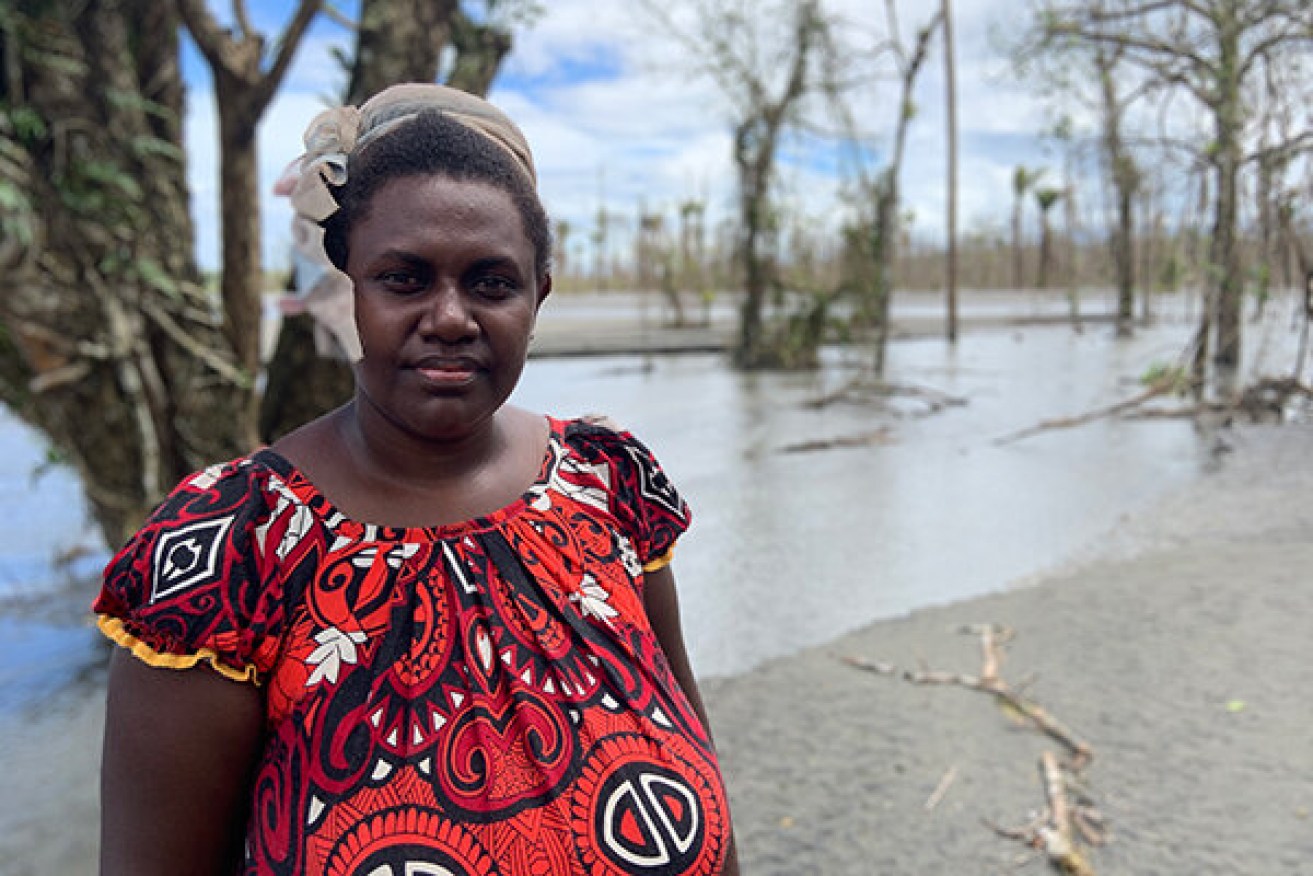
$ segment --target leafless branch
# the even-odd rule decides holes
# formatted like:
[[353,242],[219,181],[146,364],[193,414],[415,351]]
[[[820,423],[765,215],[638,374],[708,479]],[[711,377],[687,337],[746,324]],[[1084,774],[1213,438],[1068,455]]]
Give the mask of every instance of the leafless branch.
[[233,15],[238,27],[238,31],[243,39],[250,39],[254,35],[254,31],[251,25],[246,6],[245,0],[232,0]]

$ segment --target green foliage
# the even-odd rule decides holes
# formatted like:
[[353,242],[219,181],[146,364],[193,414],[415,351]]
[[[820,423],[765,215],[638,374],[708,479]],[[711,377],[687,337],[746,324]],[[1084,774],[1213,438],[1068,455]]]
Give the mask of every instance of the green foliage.
[[131,264],[137,276],[150,287],[155,289],[174,300],[181,300],[182,294],[175,279],[165,269],[152,259],[141,256]]
[[88,182],[97,183],[106,188],[116,190],[123,196],[132,201],[139,201],[143,195],[140,185],[134,178],[115,165],[106,161],[91,160],[78,163],[77,168],[83,178]]
[[1170,253],[1163,261],[1158,273],[1158,287],[1160,291],[1175,291],[1179,289],[1182,277],[1182,268],[1181,261],[1176,253]]
[[763,345],[762,364],[768,367],[789,370],[815,369],[819,361],[819,350],[834,322],[830,317],[830,307],[835,294],[820,290],[804,290],[778,295],[782,301],[792,302],[792,310],[776,323]]
[[1190,390],[1191,379],[1189,370],[1186,366],[1176,363],[1153,362],[1139,378],[1139,384],[1148,387],[1157,387],[1166,385],[1170,392],[1180,395],[1186,394]]
[[1063,190],[1050,187],[1046,187],[1035,190],[1035,196],[1036,202],[1042,212],[1046,212],[1054,206],[1063,196]]
[[[74,80],[78,80],[85,76],[87,69],[85,64],[77,59],[56,53],[41,53],[39,58],[34,59],[42,66],[53,72],[57,73]],[[37,50],[31,46],[23,46],[23,51],[35,54]]]
[[136,92],[119,89],[107,89],[105,93],[107,99],[112,106],[121,109],[138,110],[148,115],[165,120],[175,120],[175,113],[168,107],[155,101],[151,100]]
[[1250,281],[1248,285],[1248,290],[1261,304],[1265,304],[1271,297],[1271,266],[1265,262],[1259,262],[1252,267]]
[[115,232],[115,226],[135,227],[140,222],[144,197],[143,190],[137,180],[112,161],[98,158],[89,160],[74,160],[64,176],[52,180],[65,207],[78,216]]
[[47,126],[39,113],[29,107],[20,106],[8,107],[0,107],[0,114],[4,115],[8,120],[12,129],[14,138],[25,145],[31,145],[45,138],[47,133]]
[[26,247],[34,243],[34,232],[30,219],[32,210],[30,202],[22,189],[4,180],[0,180],[0,236],[6,239],[16,241]]
[[129,145],[134,156],[140,159],[145,159],[155,156],[165,157],[182,163],[185,157],[183,150],[176,145],[166,140],[150,136],[137,136],[132,139]]

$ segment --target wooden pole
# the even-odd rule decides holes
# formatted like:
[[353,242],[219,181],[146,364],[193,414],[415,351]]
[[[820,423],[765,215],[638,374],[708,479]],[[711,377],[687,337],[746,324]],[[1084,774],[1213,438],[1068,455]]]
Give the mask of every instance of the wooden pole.
[[957,172],[958,168],[955,57],[951,0],[942,0],[942,8],[945,58],[947,139],[948,145],[946,234],[947,238],[946,268],[947,308],[947,338],[950,343],[955,343],[958,335],[958,294],[957,209],[958,191]]

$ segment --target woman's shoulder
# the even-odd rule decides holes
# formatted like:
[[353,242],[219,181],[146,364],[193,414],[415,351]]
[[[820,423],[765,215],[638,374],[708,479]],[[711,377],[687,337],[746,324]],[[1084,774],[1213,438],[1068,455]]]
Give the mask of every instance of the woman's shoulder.
[[271,482],[277,482],[282,474],[279,470],[277,456],[262,448],[249,454],[222,462],[212,464],[193,472],[180,480],[152,516],[152,521],[174,516],[179,509],[186,507],[205,511],[208,515],[231,513],[237,509],[263,504],[263,498],[271,489]]
[[167,578],[178,569],[191,567],[192,563],[182,563],[174,554],[196,555],[197,562],[209,556],[210,561],[200,565],[213,565],[216,558],[212,555],[221,550],[228,551],[245,541],[241,534],[256,527],[265,519],[276,502],[276,494],[282,489],[279,474],[265,450],[202,468],[183,478],[156,508],[148,519],[110,563],[109,570],[153,556],[157,574]]
[[628,448],[641,448],[646,451],[639,439],[628,429],[607,415],[599,414],[587,414],[580,417],[563,420],[554,420],[555,430],[562,438],[568,447],[586,457],[595,458],[619,454],[628,455]]

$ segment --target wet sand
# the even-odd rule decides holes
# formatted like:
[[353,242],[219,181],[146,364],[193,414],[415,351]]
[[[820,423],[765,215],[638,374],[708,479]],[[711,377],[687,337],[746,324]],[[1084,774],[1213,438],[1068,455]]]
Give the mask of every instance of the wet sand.
[[[1019,826],[1044,804],[1035,763],[1051,741],[1015,724],[985,695],[956,688],[923,687],[850,669],[837,658],[845,655],[966,672],[980,668],[976,641],[954,633],[959,625],[995,621],[1017,630],[1002,672],[1013,683],[1033,677],[1027,692],[1093,745],[1096,754],[1084,777],[1111,826],[1112,841],[1091,855],[1098,874],[1313,874],[1313,698],[1313,646],[1306,626],[1313,613],[1313,482],[1312,427],[1231,430],[1220,472],[1119,524],[1062,571],[994,595],[877,623],[825,646],[771,662],[745,675],[703,682],[731,793],[745,873],[758,874],[1010,873],[1023,847],[993,834],[982,822]],[[1,717],[0,874],[94,873],[96,837],[96,785],[102,716],[102,679],[94,672],[52,699]],[[950,767],[957,773],[938,806],[927,813],[924,803]],[[878,569],[853,586],[879,586]]]
[[[1022,826],[1045,804],[1036,761],[1052,740],[1017,726],[984,694],[954,687],[926,687],[854,670],[839,661],[845,655],[972,674],[980,670],[978,640],[954,632],[963,624],[998,622],[1017,631],[1001,675],[1014,683],[1033,677],[1027,693],[1094,746],[1084,779],[1111,826],[1111,842],[1091,853],[1098,874],[1313,874],[1313,698],[1313,650],[1307,624],[1313,613],[1313,493],[1312,428],[1290,427],[1224,433],[1233,448],[1220,472],[1193,488],[1127,520],[1066,572],[998,594],[875,624],[824,647],[770,663],[742,677],[713,681],[705,690],[722,755],[746,873],[848,874],[1009,873],[1027,850],[984,825]],[[924,807],[944,774],[955,767],[957,776],[932,812]],[[1051,872],[1038,863],[1027,872]]]

